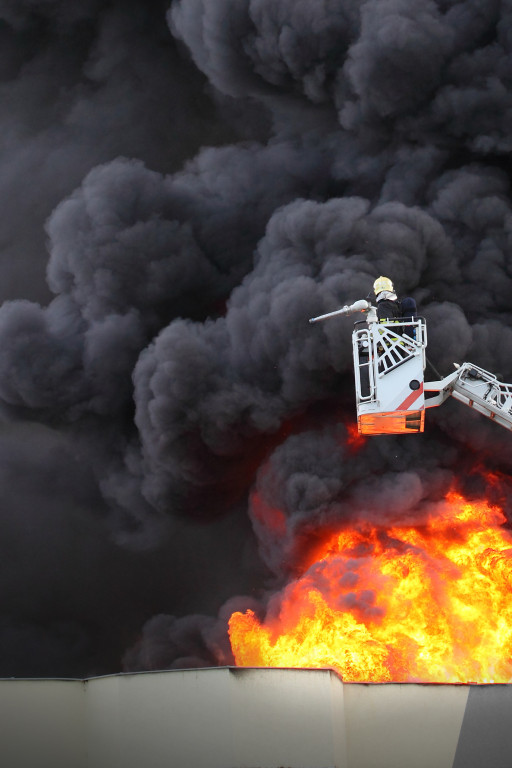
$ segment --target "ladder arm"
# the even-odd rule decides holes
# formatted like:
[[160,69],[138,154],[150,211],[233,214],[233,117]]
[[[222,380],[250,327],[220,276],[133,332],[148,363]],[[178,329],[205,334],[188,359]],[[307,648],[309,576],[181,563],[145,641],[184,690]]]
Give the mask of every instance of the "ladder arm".
[[462,366],[458,367],[456,371],[438,382],[425,382],[425,392],[435,392],[433,397],[425,400],[425,408],[435,407],[443,403],[450,395],[459,401],[498,423],[507,429],[512,430],[512,384],[503,383],[498,380],[497,376],[471,363],[465,362]]

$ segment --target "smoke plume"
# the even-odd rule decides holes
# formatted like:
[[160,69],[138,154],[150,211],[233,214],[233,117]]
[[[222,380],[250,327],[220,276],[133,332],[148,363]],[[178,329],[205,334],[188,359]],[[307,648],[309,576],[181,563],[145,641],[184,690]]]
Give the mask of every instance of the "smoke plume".
[[83,675],[127,669],[195,666],[230,662],[225,622],[233,609],[268,610],[320,535],[356,518],[419,521],[456,481],[466,494],[493,493],[476,466],[508,474],[511,468],[508,434],[454,403],[428,414],[427,433],[416,437],[380,437],[355,445],[350,322],[342,319],[311,327],[307,319],[367,295],[376,276],[390,275],[400,294],[414,296],[429,325],[429,359],[443,375],[464,358],[512,380],[512,198],[510,188],[512,11],[497,0],[281,0],[87,0],[0,0],[1,182],[3,214],[0,220],[0,443],[2,612],[0,616],[1,675]]

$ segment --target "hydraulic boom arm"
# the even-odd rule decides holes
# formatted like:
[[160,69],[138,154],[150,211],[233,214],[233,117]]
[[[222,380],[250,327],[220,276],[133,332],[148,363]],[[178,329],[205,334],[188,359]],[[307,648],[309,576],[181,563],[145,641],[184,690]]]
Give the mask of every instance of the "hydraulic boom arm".
[[462,366],[458,367],[456,371],[438,382],[425,382],[424,387],[425,392],[433,392],[433,396],[425,398],[425,408],[434,407],[441,404],[450,395],[456,399],[474,409],[512,431],[512,384],[503,383],[493,374],[471,363],[465,362]]

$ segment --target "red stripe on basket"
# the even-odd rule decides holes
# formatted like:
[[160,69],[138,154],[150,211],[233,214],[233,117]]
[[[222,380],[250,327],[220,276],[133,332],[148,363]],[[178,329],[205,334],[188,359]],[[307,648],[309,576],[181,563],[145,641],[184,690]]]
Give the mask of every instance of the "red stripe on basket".
[[419,389],[411,392],[402,403],[398,406],[396,410],[406,410],[410,408],[410,407],[418,398],[423,392],[423,382],[422,382]]

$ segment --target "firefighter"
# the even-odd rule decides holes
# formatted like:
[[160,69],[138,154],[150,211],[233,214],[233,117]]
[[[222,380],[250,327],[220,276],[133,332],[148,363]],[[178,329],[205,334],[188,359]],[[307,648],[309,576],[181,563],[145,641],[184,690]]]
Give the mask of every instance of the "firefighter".
[[[379,321],[383,323],[396,321],[396,319],[411,320],[415,318],[417,313],[416,301],[411,297],[405,297],[400,300],[397,298],[392,281],[388,277],[380,276],[374,283],[373,289],[376,298],[377,310],[377,314]],[[416,334],[413,326],[401,326],[399,331],[400,335],[404,334],[414,338]]]
[[376,298],[377,310],[377,314],[379,321],[391,320],[401,317],[402,312],[400,303],[395,292],[392,281],[388,277],[380,276],[374,281],[373,290]]

